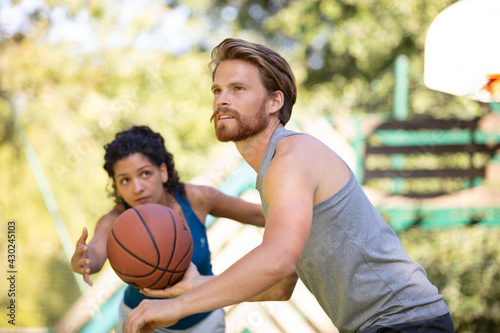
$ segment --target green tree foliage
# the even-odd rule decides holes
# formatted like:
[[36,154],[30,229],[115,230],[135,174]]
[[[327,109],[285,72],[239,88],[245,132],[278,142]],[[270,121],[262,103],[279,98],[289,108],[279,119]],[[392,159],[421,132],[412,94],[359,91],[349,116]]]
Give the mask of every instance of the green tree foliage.
[[479,225],[466,228],[438,231],[423,230],[415,228],[403,233],[400,237],[403,244],[412,258],[418,262],[426,269],[429,279],[443,294],[450,309],[457,333],[490,333],[500,332],[500,288],[497,281],[500,277],[500,250],[497,245],[500,234],[500,228],[486,228]]
[[[108,180],[103,168],[104,144],[112,140],[115,133],[135,124],[149,125],[165,137],[167,147],[174,155],[177,168],[184,182],[202,173],[209,167],[212,156],[225,146],[216,142],[209,119],[211,114],[210,79],[207,64],[209,55],[196,53],[179,56],[157,50],[140,50],[129,46],[112,47],[104,42],[112,35],[117,21],[118,3],[99,1],[88,3],[71,2],[49,3],[46,7],[33,11],[26,27],[0,40],[0,127],[0,186],[0,216],[2,221],[14,220],[17,224],[18,254],[18,286],[17,303],[23,305],[18,308],[16,324],[20,326],[53,326],[79,296],[79,291],[61,244],[39,188],[25,157],[26,149],[33,149],[44,173],[70,237],[70,246],[74,247],[84,225],[88,228],[91,237],[96,220],[111,208],[114,203],[107,196]],[[92,22],[100,27],[96,43],[102,45],[93,52],[82,52],[78,44],[48,42],[53,23],[50,18],[54,10],[63,7],[69,21],[83,11],[91,13]],[[151,27],[144,12],[124,30],[132,40]],[[23,146],[19,136],[25,129],[29,142]],[[3,292],[0,296],[1,305],[9,299]]]
[[234,22],[234,30],[244,36],[248,35],[247,29],[253,31],[250,36],[283,51],[294,64],[302,88],[303,102],[308,114],[335,114],[346,112],[391,111],[393,86],[392,67],[397,55],[406,55],[410,61],[411,90],[410,110],[417,115],[425,114],[440,117],[470,118],[483,113],[477,102],[431,91],[423,85],[423,68],[425,37],[432,20],[445,8],[456,0],[430,1],[426,0],[408,1],[385,0],[379,1],[356,0],[272,1],[238,1],[216,0],[212,13],[223,21],[228,8],[235,8],[238,14]]

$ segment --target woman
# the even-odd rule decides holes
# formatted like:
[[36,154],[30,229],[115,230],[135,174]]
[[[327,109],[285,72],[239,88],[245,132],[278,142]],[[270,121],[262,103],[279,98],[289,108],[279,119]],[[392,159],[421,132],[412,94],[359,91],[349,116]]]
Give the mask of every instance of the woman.
[[[166,150],[163,137],[146,126],[135,126],[128,130],[118,133],[113,141],[105,146],[105,162],[104,167],[113,183],[113,194],[116,204],[112,210],[100,218],[95,228],[94,236],[87,246],[86,241],[89,232],[84,228],[71,261],[72,269],[83,276],[85,282],[92,285],[89,275],[100,271],[107,259],[106,242],[111,226],[118,216],[128,208],[147,203],[155,203],[164,205],[174,210],[188,222],[193,238],[194,247],[192,261],[201,275],[213,275],[204,221],[208,214],[218,217],[222,217],[257,226],[264,226],[265,221],[260,205],[251,203],[226,195],[214,188],[182,183],[175,169],[172,155]],[[161,328],[154,332],[225,332],[224,310],[219,310],[193,315],[168,328]],[[120,308],[120,318],[116,328],[116,332],[122,332],[127,313],[146,298],[138,289],[128,286]]]

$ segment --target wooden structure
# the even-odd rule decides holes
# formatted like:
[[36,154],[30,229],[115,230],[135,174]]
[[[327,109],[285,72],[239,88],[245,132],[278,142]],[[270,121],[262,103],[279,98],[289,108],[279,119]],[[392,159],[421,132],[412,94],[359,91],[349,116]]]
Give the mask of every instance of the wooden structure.
[[[391,193],[417,197],[431,197],[455,192],[453,188],[446,189],[447,181],[456,181],[461,189],[468,188],[481,184],[485,179],[487,162],[492,158],[500,147],[500,133],[488,133],[478,129],[478,119],[472,120],[440,120],[427,118],[401,121],[391,121],[380,124],[367,138],[364,155],[363,181],[365,185],[378,179],[387,179],[392,181]],[[424,188],[412,187],[411,182],[416,179],[423,180],[431,180],[439,186],[434,188],[430,187]],[[377,156],[387,158],[390,167],[370,166],[370,160]]]
[[444,120],[424,118],[399,120],[388,119],[387,115],[356,115],[349,117],[339,117],[332,120],[333,124],[350,143],[355,152],[356,160],[354,164],[358,180],[377,209],[396,232],[402,232],[408,228],[416,225],[426,228],[452,228],[480,222],[485,225],[500,225],[500,112],[492,111],[482,118],[470,120]]

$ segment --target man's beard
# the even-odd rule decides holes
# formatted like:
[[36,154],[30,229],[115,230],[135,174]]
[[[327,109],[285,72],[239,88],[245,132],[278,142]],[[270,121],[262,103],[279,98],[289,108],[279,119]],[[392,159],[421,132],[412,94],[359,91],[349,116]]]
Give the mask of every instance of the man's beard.
[[[257,114],[254,116],[241,116],[240,113],[229,108],[221,108],[216,110],[212,116],[211,120],[215,119],[214,123],[215,133],[218,140],[222,142],[226,142],[231,141],[235,142],[244,140],[261,132],[268,126],[269,120],[266,116],[266,111],[264,101],[259,106]],[[232,125],[233,129],[232,129],[224,123],[218,123],[217,116],[221,112],[232,114],[234,124]]]

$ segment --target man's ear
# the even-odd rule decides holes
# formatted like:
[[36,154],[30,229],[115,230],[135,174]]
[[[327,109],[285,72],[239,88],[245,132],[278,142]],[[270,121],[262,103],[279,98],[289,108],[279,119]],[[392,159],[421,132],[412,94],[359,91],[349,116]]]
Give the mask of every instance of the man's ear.
[[284,103],[284,95],[282,91],[278,90],[279,91],[275,91],[270,97],[270,107],[271,105],[270,112],[272,114],[278,112],[283,107]]

